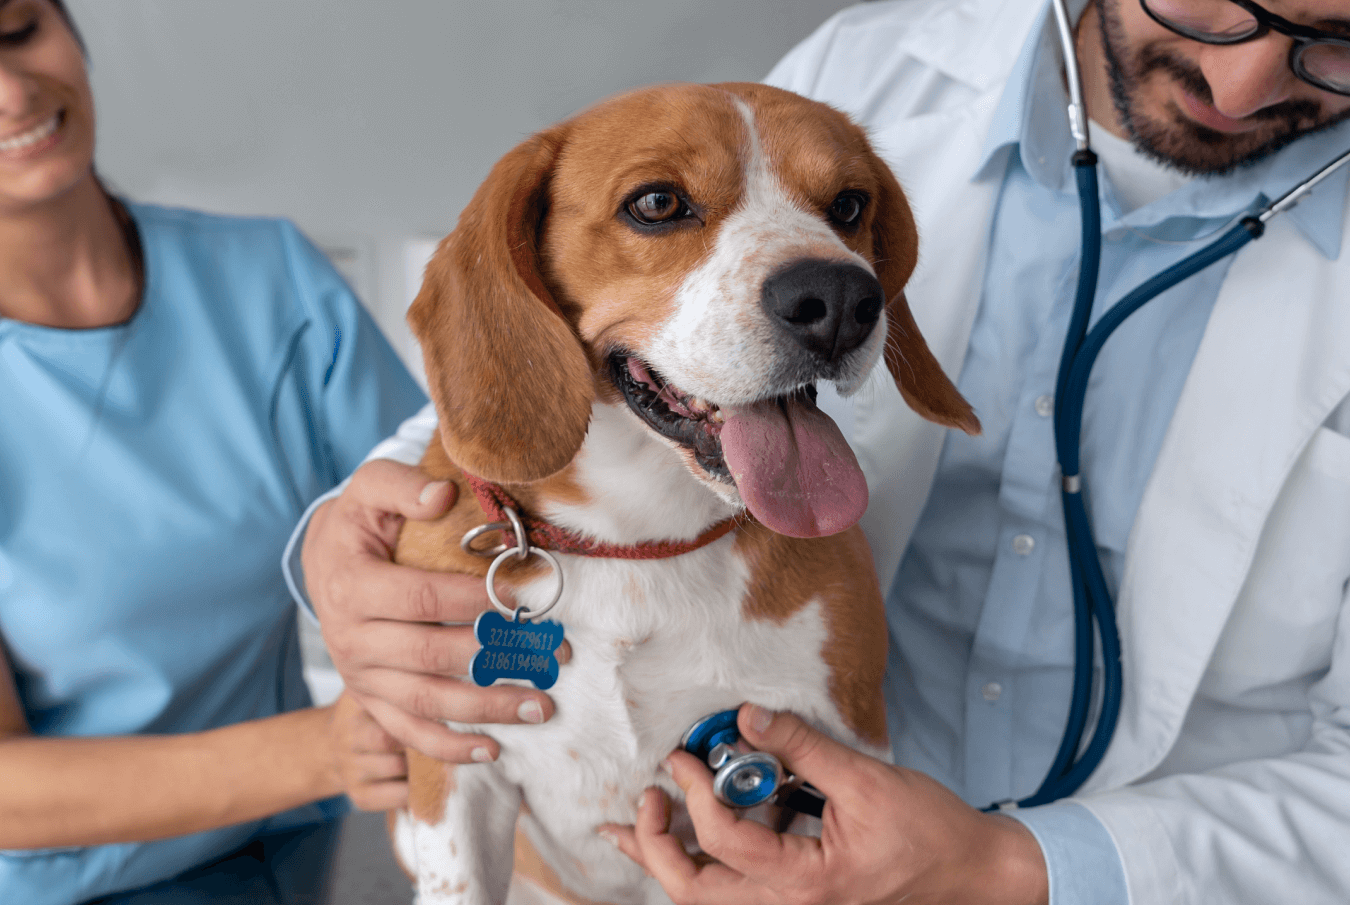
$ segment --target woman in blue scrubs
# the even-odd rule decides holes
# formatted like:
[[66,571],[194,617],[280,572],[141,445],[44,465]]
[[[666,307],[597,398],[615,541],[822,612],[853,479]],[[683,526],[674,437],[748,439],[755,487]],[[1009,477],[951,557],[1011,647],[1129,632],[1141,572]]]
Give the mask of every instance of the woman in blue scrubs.
[[294,613],[278,566],[285,539],[309,501],[341,480],[369,449],[424,403],[422,394],[329,263],[294,227],[284,221],[217,217],[132,203],[107,194],[93,170],[94,112],[81,44],[63,6],[55,0],[0,0],[0,901],[33,904],[321,901],[323,868],[344,792],[369,809],[392,807],[405,795],[403,758],[392,741],[351,701],[314,709],[302,682]]

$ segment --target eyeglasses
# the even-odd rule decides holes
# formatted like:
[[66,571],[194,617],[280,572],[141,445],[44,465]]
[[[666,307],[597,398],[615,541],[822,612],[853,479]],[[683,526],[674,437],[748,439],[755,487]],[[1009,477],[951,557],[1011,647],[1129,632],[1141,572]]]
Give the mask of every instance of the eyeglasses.
[[1141,7],[1154,21],[1180,35],[1206,44],[1223,45],[1237,44],[1261,38],[1272,30],[1294,39],[1288,58],[1289,66],[1298,78],[1318,88],[1343,95],[1350,95],[1350,39],[1335,36],[1327,32],[1296,24],[1271,13],[1249,0],[1140,0]]

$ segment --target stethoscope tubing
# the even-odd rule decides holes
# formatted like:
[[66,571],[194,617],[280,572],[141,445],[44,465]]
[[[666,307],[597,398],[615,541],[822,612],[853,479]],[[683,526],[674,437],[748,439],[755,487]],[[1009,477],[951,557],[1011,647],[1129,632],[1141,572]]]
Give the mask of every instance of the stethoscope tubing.
[[[1248,216],[1214,242],[1145,281],[1110,308],[1090,330],[1089,325],[1097,288],[1101,247],[1101,223],[1096,158],[1089,144],[1088,125],[1072,29],[1064,0],[1053,0],[1071,101],[1066,112],[1076,147],[1073,160],[1081,214],[1081,257],[1074,303],[1057,374],[1054,409],[1055,446],[1061,474],[1061,494],[1074,604],[1074,681],[1064,733],[1051,765],[1038,789],[1028,798],[989,807],[1032,807],[1072,795],[1099,765],[1115,732],[1124,691],[1120,641],[1113,602],[1091,529],[1080,468],[1083,409],[1091,371],[1107,339],[1130,315],[1159,295],[1261,236],[1268,218],[1294,205],[1305,193],[1350,159],[1350,150],[1254,216]],[[1103,678],[1099,713],[1087,746],[1081,744],[1092,711],[1095,641],[1100,641]]]
[[1090,373],[1107,339],[1127,318],[1152,299],[1193,275],[1237,251],[1262,233],[1262,226],[1256,217],[1247,217],[1211,244],[1154,276],[1137,287],[1108,310],[1072,353],[1070,367],[1061,371],[1066,375],[1057,394],[1056,441],[1063,475],[1079,474],[1080,440],[1083,408]]
[[[1120,643],[1113,602],[1097,550],[1080,478],[1080,445],[1084,405],[1091,371],[1107,339],[1132,314],[1164,292],[1241,248],[1264,231],[1257,217],[1247,217],[1214,242],[1145,281],[1110,308],[1089,331],[1088,325],[1095,296],[1101,244],[1099,201],[1095,157],[1089,150],[1075,153],[1075,173],[1081,202],[1083,247],[1077,290],[1057,379],[1054,423],[1056,447],[1062,478],[1062,500],[1074,598],[1074,684],[1065,731],[1046,777],[1034,794],[1016,803],[1025,808],[1067,797],[1077,790],[1101,761],[1118,722],[1123,686]],[[1091,710],[1095,640],[1100,642],[1103,671],[1101,703],[1097,720],[1086,749],[1081,744]]]
[[[1012,802],[1001,802],[985,809],[1037,806],[1068,797],[1077,791],[1102,761],[1118,724],[1123,694],[1122,652],[1114,605],[1093,536],[1080,468],[1083,409],[1092,369],[1107,339],[1127,318],[1152,299],[1260,237],[1269,218],[1293,207],[1314,187],[1350,161],[1349,149],[1254,215],[1247,216],[1212,243],[1142,283],[1116,303],[1088,330],[1099,274],[1101,243],[1100,205],[1095,154],[1091,150],[1073,33],[1064,0],[1052,0],[1061,42],[1071,102],[1067,110],[1070,128],[1076,144],[1073,161],[1081,211],[1082,250],[1074,303],[1057,374],[1054,408],[1055,446],[1061,474],[1061,493],[1074,603],[1074,682],[1064,734],[1044,780],[1031,796]],[[1091,714],[1095,641],[1100,639],[1103,676],[1099,713],[1087,746],[1081,743]]]

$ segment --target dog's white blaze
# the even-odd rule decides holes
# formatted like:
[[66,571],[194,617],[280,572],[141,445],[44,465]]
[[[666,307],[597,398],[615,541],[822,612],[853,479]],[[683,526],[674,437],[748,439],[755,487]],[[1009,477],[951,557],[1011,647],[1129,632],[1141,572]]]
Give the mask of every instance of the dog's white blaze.
[[[869,262],[847,247],[818,212],[805,210],[786,193],[764,154],[753,111],[743,100],[734,100],[746,124],[745,177],[742,201],[717,231],[713,253],[687,277],[675,295],[675,314],[658,333],[644,356],[669,379],[685,391],[725,405],[746,403],[797,388],[782,385],[778,352],[783,341],[760,307],[761,289],[764,280],[780,268],[802,257],[831,258],[854,263],[875,274]],[[854,354],[839,389],[847,396],[866,378],[881,350],[885,330],[880,327]]]
[[[819,652],[829,635],[820,602],[812,601],[782,622],[746,619],[741,607],[751,575],[729,536],[695,552],[667,560],[640,562],[563,557],[568,587],[555,613],[565,627],[574,655],[551,692],[557,707],[555,716],[542,726],[474,726],[499,740],[503,754],[496,764],[460,766],[442,827],[416,826],[418,864],[425,869],[428,857],[448,857],[448,843],[466,832],[485,836],[472,857],[486,860],[481,877],[464,876],[457,866],[438,870],[439,883],[423,885],[422,905],[442,899],[427,897],[428,887],[457,890],[454,902],[475,902],[511,871],[508,845],[498,847],[507,815],[514,815],[519,801],[505,788],[519,786],[530,815],[521,818],[535,845],[569,886],[587,898],[602,901],[668,901],[636,865],[594,833],[603,822],[633,823],[636,801],[648,785],[659,784],[678,797],[678,790],[658,766],[689,726],[701,717],[752,699],[772,708],[791,709],[842,740],[866,748],[845,726],[828,694],[829,670],[818,654],[787,658],[784,651]],[[525,606],[539,606],[552,589],[548,577],[518,589],[516,597]],[[454,861],[470,856],[461,841]]]

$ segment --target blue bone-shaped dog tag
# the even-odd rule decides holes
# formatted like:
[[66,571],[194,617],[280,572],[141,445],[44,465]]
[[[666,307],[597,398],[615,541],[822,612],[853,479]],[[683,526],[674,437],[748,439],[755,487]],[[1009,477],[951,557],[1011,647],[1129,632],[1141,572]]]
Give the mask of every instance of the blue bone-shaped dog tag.
[[474,631],[481,648],[471,660],[471,677],[477,685],[486,687],[503,678],[526,679],[542,690],[550,688],[559,676],[559,665],[554,653],[563,641],[564,631],[560,624],[550,621],[534,623],[507,619],[495,611],[485,611],[476,619]]

